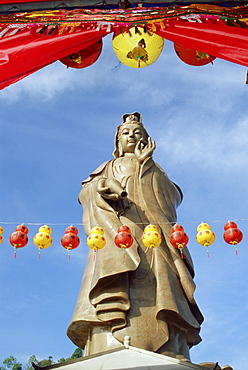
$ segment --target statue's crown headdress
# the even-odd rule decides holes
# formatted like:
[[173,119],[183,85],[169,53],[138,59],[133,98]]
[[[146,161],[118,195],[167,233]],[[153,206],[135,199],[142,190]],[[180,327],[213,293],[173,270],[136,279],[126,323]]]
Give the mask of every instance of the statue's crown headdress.
[[133,123],[138,123],[142,124],[142,115],[140,113],[136,112],[129,114],[124,114],[122,117],[122,124]]

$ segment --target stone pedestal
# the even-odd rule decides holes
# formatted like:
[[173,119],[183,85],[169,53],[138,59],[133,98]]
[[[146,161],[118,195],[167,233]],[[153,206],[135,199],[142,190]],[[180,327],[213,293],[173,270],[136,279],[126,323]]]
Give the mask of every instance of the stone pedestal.
[[[33,365],[36,370],[60,369],[63,370],[126,370],[130,369],[137,370],[216,370],[221,368],[217,365],[219,364],[210,363],[202,365],[197,365],[187,361],[183,361],[170,357],[133,347],[123,346],[119,348],[89,356],[41,368],[36,365]],[[226,366],[222,369],[231,370],[233,369]]]

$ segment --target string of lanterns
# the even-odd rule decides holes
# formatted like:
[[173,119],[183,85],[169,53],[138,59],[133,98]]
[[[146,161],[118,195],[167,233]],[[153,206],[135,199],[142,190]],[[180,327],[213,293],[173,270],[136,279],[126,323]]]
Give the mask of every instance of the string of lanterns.
[[[187,246],[189,241],[189,237],[185,231],[183,226],[176,224],[171,227],[170,242],[172,246],[179,250],[181,258],[184,259],[183,248]],[[243,240],[243,234],[234,221],[229,221],[224,224],[224,229],[223,238],[226,243],[234,246],[236,255],[238,255],[238,250],[237,245]],[[41,250],[45,249],[51,246],[53,241],[51,227],[47,225],[39,226],[38,232],[34,235],[33,240],[34,245],[38,248],[38,259],[40,259]],[[154,254],[154,249],[161,244],[162,238],[158,231],[157,226],[150,224],[145,227],[141,240],[146,248],[145,254],[150,248]],[[206,248],[208,257],[210,257],[209,248],[215,241],[216,237],[209,224],[202,222],[197,227],[196,241]],[[104,235],[104,230],[101,226],[96,226],[91,229],[90,234],[86,240],[87,244],[94,252],[94,261],[96,258],[97,251],[105,247],[106,243],[106,239]],[[10,235],[9,240],[14,249],[14,259],[19,249],[25,247],[28,243],[28,226],[21,224],[16,227],[14,232]],[[78,229],[72,225],[65,229],[65,233],[61,239],[61,244],[68,252],[68,260],[70,260],[70,251],[77,248],[80,243],[80,239],[78,235]],[[126,224],[117,229],[117,233],[114,238],[114,242],[117,247],[123,250],[125,259],[125,251],[132,246],[134,240],[130,229]],[[0,243],[2,245],[4,229],[0,225]]]

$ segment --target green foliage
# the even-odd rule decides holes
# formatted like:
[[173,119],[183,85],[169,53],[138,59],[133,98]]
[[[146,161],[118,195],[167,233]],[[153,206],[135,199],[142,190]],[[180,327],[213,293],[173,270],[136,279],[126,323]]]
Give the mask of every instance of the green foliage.
[[58,360],[58,364],[59,363],[67,361],[74,359],[79,358],[83,356],[83,352],[81,348],[76,348],[76,349],[70,357],[66,358],[62,358]]
[[22,370],[22,364],[16,361],[18,360],[13,356],[9,356],[9,357],[4,359],[3,361],[3,365],[5,365],[1,367],[1,370]]
[[[36,357],[35,355],[31,355],[28,360],[24,367],[21,363],[20,364],[14,356],[8,356],[10,357],[4,359],[2,364],[4,366],[0,366],[0,370],[34,370],[32,363],[36,364],[41,367],[44,367],[49,366],[55,363],[52,356],[50,356],[46,359],[41,360],[39,361]],[[62,358],[57,361],[59,363],[63,362],[82,357],[83,353],[82,349],[78,348],[76,348],[72,355],[70,357],[66,358]]]
[[79,358],[83,356],[83,352],[81,348],[76,348],[76,349],[71,356],[70,359],[74,359]]

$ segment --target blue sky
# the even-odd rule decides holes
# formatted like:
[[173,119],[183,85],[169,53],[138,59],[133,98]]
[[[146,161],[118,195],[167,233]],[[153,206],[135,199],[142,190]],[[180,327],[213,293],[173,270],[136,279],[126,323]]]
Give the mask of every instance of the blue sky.
[[[178,222],[183,225],[190,238],[189,247],[195,264],[197,289],[195,295],[205,318],[201,333],[203,342],[191,350],[191,360],[195,363],[211,361],[233,366],[235,370],[243,369],[247,351],[248,307],[247,292],[248,236],[247,192],[248,170],[248,106],[247,102],[248,88],[244,83],[247,68],[219,60],[205,67],[191,67],[180,61],[174,51],[172,43],[166,41],[163,52],[158,60],[153,65],[139,70],[119,65],[111,46],[111,35],[104,39],[103,53],[95,64],[83,70],[72,70],[57,62],[0,92],[1,119],[0,124],[0,172],[1,176],[0,189],[1,198],[0,223],[4,228],[4,241],[0,246],[0,283],[1,301],[0,324],[0,361],[11,354],[24,364],[33,353],[41,360],[51,355],[56,360],[70,355],[76,348],[65,334],[72,315],[80,284],[88,249],[81,223],[81,206],[76,202],[82,181],[100,164],[112,157],[114,135],[116,126],[120,124],[122,114],[137,111],[143,115],[143,121],[151,137],[158,145],[153,157],[183,190],[184,200],[178,211]],[[244,235],[237,257],[233,247],[223,241],[223,224],[229,220],[236,220]],[[17,258],[13,259],[13,249],[7,239],[19,223],[25,223],[29,228],[29,244],[17,253]],[[71,253],[71,261],[67,261],[67,252],[60,244],[60,239],[69,224],[79,225],[80,246]],[[53,243],[51,247],[43,251],[39,261],[37,249],[31,241],[39,226],[49,224],[53,230]],[[206,249],[195,242],[196,228],[201,221],[209,223],[216,236],[216,241],[210,248],[210,258],[207,257]]]

